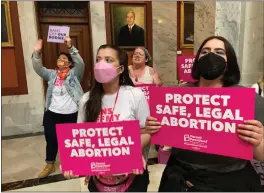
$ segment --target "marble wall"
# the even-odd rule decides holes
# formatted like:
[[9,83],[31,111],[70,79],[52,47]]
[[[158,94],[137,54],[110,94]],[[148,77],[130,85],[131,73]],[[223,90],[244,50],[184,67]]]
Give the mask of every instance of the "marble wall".
[[91,24],[92,34],[93,51],[94,61],[96,58],[96,54],[97,50],[101,45],[106,44],[106,35],[105,16],[105,10],[104,1],[90,1]]
[[153,60],[154,68],[159,72],[160,76],[163,81],[165,85],[173,85],[177,84],[177,70],[176,66],[177,56],[177,34],[176,36],[177,28],[177,8],[176,2],[160,2],[152,1],[152,11],[153,33]]
[[241,55],[242,59],[241,63],[242,75],[241,83],[244,85],[249,86],[258,81],[264,74],[264,1],[260,2],[247,1],[245,4],[245,14],[243,20],[243,40],[241,37],[241,41],[243,41],[243,45],[241,51]]
[[18,1],[18,8],[20,27],[22,39],[23,50],[26,73],[27,82],[28,90],[28,95],[6,96],[2,96],[2,136],[15,135],[23,134],[28,133],[34,133],[42,130],[42,118],[44,110],[44,99],[42,79],[34,72],[31,61],[31,56],[37,37],[36,18],[34,8],[34,1]]
[[216,12],[215,8],[216,6],[214,1],[195,1],[195,5],[194,22],[194,31],[195,29],[194,38],[194,54],[195,54],[202,43],[206,38],[215,34],[215,12]]
[[242,1],[229,1],[231,2],[223,1],[196,1],[195,4],[195,18],[194,27],[195,31],[194,35],[195,39],[194,46],[194,51],[196,52],[203,41],[205,39],[210,36],[217,35],[222,36],[229,40],[234,47],[234,48],[238,53],[239,47],[239,37],[240,29],[241,15],[241,11]]
[[249,1],[245,2],[241,1],[233,1],[229,2],[223,1],[217,1],[216,4],[215,31],[215,35],[219,35],[225,37],[233,46],[236,52],[241,72],[241,84],[245,86],[249,86],[256,82],[263,75],[264,69],[264,51],[263,47],[264,33],[264,23],[263,19],[264,17],[263,6],[264,2],[259,2]]
[[264,72],[264,50],[263,46],[264,36],[264,20],[263,22],[264,15],[264,2],[250,1],[245,2],[243,1],[200,1],[195,3],[195,43],[195,51],[197,50],[201,43],[205,38],[214,35],[224,36],[233,46],[236,52],[241,72],[241,85],[250,86],[262,76]]
[[242,16],[241,10],[242,2],[240,1],[232,1],[228,2],[224,1],[217,1],[216,3],[215,28],[215,35],[225,37],[233,46],[237,54],[239,51],[240,36],[239,35],[241,31],[240,27],[241,21],[241,14]]

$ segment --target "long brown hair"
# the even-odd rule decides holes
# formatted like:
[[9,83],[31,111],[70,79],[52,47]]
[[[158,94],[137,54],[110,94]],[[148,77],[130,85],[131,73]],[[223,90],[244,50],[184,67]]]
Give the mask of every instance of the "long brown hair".
[[[101,111],[102,107],[102,99],[104,95],[104,91],[101,83],[100,83],[95,80],[94,79],[93,85],[90,91],[88,100],[84,106],[85,118],[85,122],[95,122],[97,119]],[[128,68],[128,56],[126,51],[116,46],[112,45],[107,45],[107,44],[99,47],[99,48],[97,52],[98,55],[99,50],[103,49],[110,48],[116,51],[117,53],[120,66],[123,66],[124,70],[122,74],[120,74],[119,81],[119,85],[124,85],[135,86],[130,78]]]

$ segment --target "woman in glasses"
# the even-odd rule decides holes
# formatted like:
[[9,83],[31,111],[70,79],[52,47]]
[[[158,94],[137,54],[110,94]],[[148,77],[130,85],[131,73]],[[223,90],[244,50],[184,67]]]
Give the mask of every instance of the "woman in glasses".
[[[157,71],[153,68],[149,66],[148,65],[149,61],[150,63],[152,59],[147,49],[143,47],[136,47],[132,56],[132,65],[129,66],[129,71],[130,77],[135,85],[146,84],[155,84],[161,86],[162,86],[163,83],[162,82]],[[156,145],[157,146],[151,145],[151,152],[155,152],[155,148],[157,152],[159,151],[159,147],[160,146]]]
[[56,129],[55,125],[62,123],[77,123],[78,104],[83,94],[83,91],[80,82],[82,78],[85,66],[83,60],[79,54],[77,49],[73,46],[72,46],[70,37],[64,37],[65,41],[67,45],[69,53],[60,53],[57,60],[57,69],[47,69],[43,67],[41,54],[41,50],[43,46],[43,40],[38,40],[35,45],[34,50],[32,57],[33,68],[38,75],[46,81],[48,82],[48,86],[46,96],[46,100],[45,111],[43,120],[44,130],[46,142],[46,165],[40,173],[38,177],[42,178],[46,177],[55,171],[55,164],[56,157],[58,150],[58,146],[56,133]]
[[151,61],[151,57],[147,49],[143,47],[137,47],[134,51],[133,55],[132,60],[133,65],[130,65],[129,68],[130,77],[136,86],[136,84],[151,84],[162,85],[162,82],[156,70],[148,65],[148,61],[149,63]]

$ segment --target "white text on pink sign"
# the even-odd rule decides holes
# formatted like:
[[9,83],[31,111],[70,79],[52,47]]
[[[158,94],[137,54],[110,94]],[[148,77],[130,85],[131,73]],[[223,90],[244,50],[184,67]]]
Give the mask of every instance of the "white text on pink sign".
[[[232,98],[228,95],[213,95],[191,94],[173,94],[167,93],[165,96],[165,105],[156,104],[156,113],[163,115],[161,122],[162,125],[171,126],[178,126],[182,128],[186,128],[207,130],[211,130],[217,132],[221,132],[236,133],[236,123],[232,121],[243,121],[244,119],[241,114],[239,109],[234,109],[228,108],[229,100]],[[195,105],[195,112],[193,116],[189,111],[188,113],[188,107]]]
[[[65,148],[71,148],[71,157],[106,157],[113,156],[130,155],[130,146],[135,144],[130,136],[124,137],[123,134],[123,127],[103,127],[105,128],[72,129],[72,135],[73,139],[66,139],[64,142]],[[97,141],[91,140],[95,137],[98,137]]]

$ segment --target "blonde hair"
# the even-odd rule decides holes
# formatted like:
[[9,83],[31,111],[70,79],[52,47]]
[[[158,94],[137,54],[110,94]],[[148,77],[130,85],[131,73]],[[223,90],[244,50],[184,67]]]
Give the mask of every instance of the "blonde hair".
[[126,18],[129,13],[133,14],[135,20],[135,15],[134,11],[130,10],[131,11],[126,12]]

